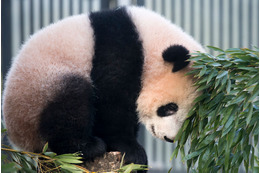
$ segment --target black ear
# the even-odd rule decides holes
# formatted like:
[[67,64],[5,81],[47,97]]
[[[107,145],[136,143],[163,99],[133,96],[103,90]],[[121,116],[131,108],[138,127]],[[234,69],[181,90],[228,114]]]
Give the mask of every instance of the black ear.
[[172,72],[176,72],[182,69],[188,65],[189,63],[189,61],[187,61],[189,58],[190,57],[189,52],[186,48],[180,45],[173,45],[164,50],[164,51],[162,55],[164,60],[167,62],[174,63],[174,69],[173,67]]

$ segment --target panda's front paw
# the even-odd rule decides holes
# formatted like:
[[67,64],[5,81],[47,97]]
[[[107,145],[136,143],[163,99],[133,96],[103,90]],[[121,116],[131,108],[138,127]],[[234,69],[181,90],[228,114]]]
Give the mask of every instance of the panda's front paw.
[[93,160],[97,157],[101,157],[105,154],[106,150],[106,145],[103,140],[97,137],[91,137],[93,138],[88,138],[85,142],[80,144],[80,149],[83,155],[84,160],[87,161],[95,161]]
[[125,156],[125,164],[135,163],[136,164],[146,165],[148,164],[147,157],[146,153],[142,146],[137,143],[138,144],[132,145],[127,151],[126,149]]
[[[137,143],[132,145],[131,146],[126,152],[125,155],[124,163],[127,164],[136,163],[134,164],[148,165],[147,156],[145,151],[142,146]],[[137,173],[146,173],[147,171],[145,170],[143,171],[137,171]]]

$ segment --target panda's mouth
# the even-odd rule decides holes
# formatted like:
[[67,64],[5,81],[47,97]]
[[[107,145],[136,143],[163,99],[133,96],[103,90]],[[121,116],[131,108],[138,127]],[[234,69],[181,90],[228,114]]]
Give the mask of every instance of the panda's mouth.
[[164,140],[168,142],[173,143],[174,141],[174,140],[167,138],[169,137],[164,136]]

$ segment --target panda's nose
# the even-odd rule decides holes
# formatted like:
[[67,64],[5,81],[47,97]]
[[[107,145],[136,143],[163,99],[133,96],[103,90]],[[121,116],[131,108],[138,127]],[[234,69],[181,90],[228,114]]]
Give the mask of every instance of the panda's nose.
[[167,138],[169,137],[164,136],[165,141],[172,143],[174,142],[174,140]]

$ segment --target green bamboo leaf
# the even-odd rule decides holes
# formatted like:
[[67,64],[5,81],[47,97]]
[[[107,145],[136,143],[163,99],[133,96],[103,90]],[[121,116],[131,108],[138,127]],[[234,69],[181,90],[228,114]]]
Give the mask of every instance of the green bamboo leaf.
[[217,76],[218,72],[215,70],[213,70],[209,75],[207,79],[207,84],[211,81],[213,77]]
[[176,158],[178,154],[180,146],[178,145],[174,150],[170,158],[170,160],[171,162],[174,157]]
[[212,110],[215,110],[213,109],[212,109],[214,105],[216,108],[221,101],[221,99],[222,101],[224,97],[224,93],[219,93],[216,97],[212,99],[212,101],[208,104],[208,108]]
[[234,126],[234,123],[232,122],[229,126],[225,126],[223,130],[221,138],[222,137],[223,137],[230,132],[230,129],[231,131]]
[[234,121],[235,117],[234,114],[231,114],[228,119],[228,120],[224,125],[224,130],[228,128]]
[[223,65],[224,63],[223,67],[226,68],[232,66],[234,64],[231,62],[224,62]]
[[183,131],[181,127],[181,130],[180,128],[177,134],[174,139],[174,142],[179,140],[182,135]]
[[237,162],[240,156],[241,158],[242,156],[240,151],[237,151],[232,158],[231,165],[232,167],[236,167],[240,165],[238,164],[237,163]]
[[254,151],[254,147],[252,147],[251,150],[251,157],[250,162],[251,170],[253,170],[254,166],[254,158],[255,154]]
[[196,69],[201,69],[206,65],[193,65],[192,67]]
[[204,56],[200,56],[200,54],[198,54],[193,56],[192,56],[188,59],[191,61],[198,61],[204,58]]
[[229,53],[236,52],[234,53],[241,52],[242,52],[242,50],[238,48],[230,48],[224,51],[227,53]]
[[2,172],[11,173],[17,172],[17,167],[15,163],[14,162],[3,164],[2,162],[1,166],[1,170]]
[[206,129],[204,129],[208,122],[208,120],[209,119],[205,118],[203,120],[199,122],[199,130],[200,132],[204,130]]
[[231,80],[227,80],[227,84],[226,89],[227,94],[229,94],[231,89]]
[[219,79],[227,75],[228,73],[228,71],[224,71],[220,72],[216,78],[217,79]]
[[77,164],[82,163],[84,162],[75,158],[59,158],[58,160],[65,163],[74,163]]
[[121,160],[120,165],[120,170],[123,166],[125,155],[125,153],[124,153]]
[[238,104],[244,101],[245,98],[247,97],[248,93],[244,91],[243,90],[242,94],[240,94],[229,103],[234,104]]
[[184,157],[185,160],[189,160],[199,155],[204,151],[205,151],[206,147],[203,147],[201,148],[196,151],[191,153]]
[[257,84],[252,92],[252,95],[250,99],[249,98],[249,102],[251,102],[256,99],[257,96],[258,98],[259,94],[259,84]]
[[69,171],[74,173],[75,171],[75,173],[78,172],[82,172],[82,170],[75,165],[69,164],[64,164],[66,163],[60,165],[61,168]]
[[211,86],[205,85],[204,86],[200,86],[197,90],[198,92],[201,91],[202,91],[210,87]]
[[216,89],[219,85],[221,81],[221,79],[216,79],[215,82],[215,84],[213,92],[214,94],[214,92],[217,93],[217,90]]
[[185,159],[185,151],[183,145],[180,149],[181,156],[182,160],[183,163]]
[[208,65],[214,67],[220,67],[222,65],[219,63],[215,62],[211,62],[206,65]]
[[214,165],[208,166],[212,163],[214,163],[214,159],[216,158],[210,156],[212,155],[210,154],[214,153],[214,143],[211,143],[207,149],[204,153],[202,157],[203,163],[203,170],[207,170],[204,172],[208,172],[208,168],[212,167]]
[[148,169],[146,165],[143,165],[131,163],[131,164],[126,165],[121,168],[120,171],[124,171],[124,173],[129,172],[129,173],[133,171],[144,170],[148,170]]
[[184,134],[181,136],[181,140],[179,141],[179,145],[182,146],[184,146],[188,137],[188,133],[189,134],[186,130],[182,133]]
[[201,101],[206,98],[210,96],[209,94],[205,93],[201,95],[194,100],[194,103],[196,103]]
[[199,74],[199,77],[201,77],[206,73],[207,69],[207,67],[205,65],[201,70]]
[[52,158],[56,156],[57,154],[53,152],[44,152],[44,155],[48,156]]
[[225,52],[225,51],[219,48],[212,46],[206,46],[209,48],[215,51],[221,52]]
[[215,138],[219,137],[219,136],[221,133],[221,131],[217,131],[209,135],[202,141],[200,143],[198,147],[201,148],[205,147],[206,146],[211,143],[211,142],[215,140]]
[[[258,118],[259,113],[258,115],[259,112],[256,112],[255,115],[255,122],[257,123],[253,123],[255,124],[255,128],[253,134],[254,135],[258,135],[259,133],[259,116]],[[252,127],[253,125],[253,124],[251,125]]]
[[248,125],[251,120],[253,113],[253,105],[254,104],[250,103],[248,112],[246,120],[246,124]]
[[202,77],[200,81],[198,81],[198,84],[201,85],[206,85],[207,78],[206,77]]
[[232,146],[230,147],[233,147],[237,145],[241,140],[243,136],[244,130],[245,129],[240,128],[236,131],[235,136],[233,140]]
[[205,56],[204,57],[204,58],[211,59],[216,59],[216,57],[211,54],[207,53],[200,53]]
[[231,115],[235,114],[236,110],[237,112],[238,106],[239,105],[232,105],[228,107],[225,109],[225,112],[224,117],[221,123],[221,125],[225,125],[230,116]]
[[259,140],[258,136],[260,135],[256,134],[258,135],[254,135],[254,146],[257,146],[258,144],[258,138]]
[[237,68],[241,70],[252,71],[257,71],[258,69],[254,67],[249,67],[241,66],[237,66]]
[[259,173],[259,166],[257,166],[253,168],[253,173]]
[[188,72],[184,75],[186,76],[196,74],[198,73],[197,70],[192,70]]
[[[254,76],[249,78],[248,76],[247,81],[246,87],[249,87],[253,85],[254,84],[258,83],[259,79],[259,76],[257,75]],[[251,80],[248,80],[249,79]]]
[[182,129],[184,132],[189,124],[190,126],[190,119],[187,119],[184,123]]
[[226,145],[225,154],[225,161],[224,162],[225,172],[229,172],[228,171],[230,167],[230,158],[229,160],[230,156],[230,147],[229,149],[228,145]]
[[244,160],[248,160],[250,154],[251,148],[254,148],[250,145],[246,145],[246,147],[244,148],[243,157],[246,159]]
[[[214,122],[214,130],[216,131],[220,126],[220,117],[222,116],[218,115],[215,115],[216,118]],[[213,121],[212,120],[212,122],[213,122]]]
[[186,161],[187,167],[187,172],[189,173],[190,167],[191,169],[192,161],[193,160],[188,160]]
[[47,151],[48,147],[48,141],[44,146],[42,152],[43,153],[45,153]]

